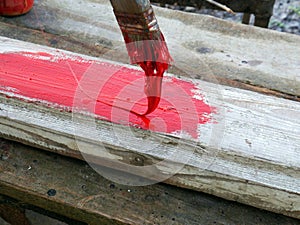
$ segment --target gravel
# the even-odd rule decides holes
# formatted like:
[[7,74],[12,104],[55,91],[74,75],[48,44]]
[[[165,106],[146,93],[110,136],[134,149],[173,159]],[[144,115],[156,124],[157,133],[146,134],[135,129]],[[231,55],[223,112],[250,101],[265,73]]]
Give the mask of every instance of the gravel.
[[[269,29],[300,35],[300,0],[276,0],[273,10],[273,15],[270,20]],[[237,13],[236,15],[232,15],[226,12],[217,10],[207,9],[196,9],[195,7],[187,6],[170,5],[166,5],[166,7],[171,9],[180,10],[193,13],[197,13],[210,15],[227,20],[231,21],[240,22],[242,21],[242,13]],[[253,16],[251,22],[253,23],[254,19]]]

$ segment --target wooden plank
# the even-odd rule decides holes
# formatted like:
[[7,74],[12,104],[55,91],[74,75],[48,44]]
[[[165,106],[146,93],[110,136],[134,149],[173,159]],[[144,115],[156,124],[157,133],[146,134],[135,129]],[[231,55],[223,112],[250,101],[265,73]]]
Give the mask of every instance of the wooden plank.
[[[230,22],[206,16],[186,13],[156,7],[155,9],[161,28],[164,33],[173,57],[176,63],[174,67],[184,68],[190,66],[191,73],[188,75],[195,78],[235,85],[240,84],[240,87],[249,88],[253,86],[264,87],[269,90],[256,89],[267,93],[275,90],[277,94],[286,93],[288,98],[300,97],[299,80],[300,69],[299,65],[300,37],[295,35],[286,34]],[[95,51],[99,45],[115,50],[119,53],[113,52],[104,55],[115,60],[124,62],[126,51],[121,54],[124,43],[108,0],[87,0],[76,2],[69,0],[47,0],[36,2],[33,10],[26,16],[19,18],[0,18],[4,22],[43,31],[45,32],[45,44],[47,44],[47,33],[56,34],[65,37],[71,37],[85,44],[83,48],[93,49],[90,53],[99,56]],[[227,81],[229,80],[239,81],[238,83]],[[189,58],[188,63],[185,58]]]
[[[142,98],[143,85],[141,71],[131,66],[121,64],[5,38],[0,38],[0,49],[3,62],[0,75],[1,85],[0,109],[1,136],[52,151],[79,158],[83,156],[89,161],[149,178],[201,191],[261,208],[299,218],[300,186],[299,168],[300,134],[299,117],[300,103],[200,81],[184,79],[168,74],[163,84],[164,92],[162,98],[170,101],[162,101],[158,110],[145,119],[128,113],[118,107],[132,107],[123,103],[136,96]],[[117,95],[119,101],[113,102],[114,107],[104,108],[95,112],[98,119],[94,119],[92,111],[86,114],[77,113],[88,109],[93,110],[95,105],[85,98],[99,93],[99,86],[106,75],[111,72],[111,68],[116,68],[122,73],[115,73],[112,77],[121,75],[129,72],[132,83],[120,88],[117,92],[111,90],[110,95]],[[79,93],[85,89],[85,97],[79,98],[82,105],[77,105],[74,89],[74,75],[79,79],[82,74],[94,74],[96,70],[96,81],[81,79]],[[15,63],[21,65],[21,61],[27,63],[18,75]],[[100,173],[110,179],[121,179],[112,177],[110,173],[100,169]],[[174,121],[178,113],[168,106],[170,102],[180,113],[179,121]],[[105,84],[109,86],[110,82],[123,82],[122,77],[116,77]],[[100,102],[109,96],[100,94]],[[44,78],[48,72],[53,73],[53,77]],[[125,180],[136,185],[135,180]],[[69,97],[73,97],[75,101],[70,102]],[[121,114],[124,121],[119,121]],[[185,86],[191,91],[184,90]],[[36,89],[37,85],[43,89]],[[112,114],[107,114],[106,109]]]
[[[113,183],[98,174],[84,162],[49,153],[0,139],[0,154],[5,153],[8,157],[4,160],[0,160],[0,193],[20,201],[20,206],[34,210],[38,207],[55,213],[59,215],[84,222],[90,225],[107,224],[187,224],[191,225],[208,224],[237,224],[252,225],[253,223],[275,225],[298,225],[299,221],[297,220],[221,199],[209,195],[162,184],[140,187],[134,187]],[[47,194],[50,188],[56,190],[56,194],[52,197]],[[76,224],[71,221],[67,224]],[[2,198],[0,194],[0,202],[2,202]]]

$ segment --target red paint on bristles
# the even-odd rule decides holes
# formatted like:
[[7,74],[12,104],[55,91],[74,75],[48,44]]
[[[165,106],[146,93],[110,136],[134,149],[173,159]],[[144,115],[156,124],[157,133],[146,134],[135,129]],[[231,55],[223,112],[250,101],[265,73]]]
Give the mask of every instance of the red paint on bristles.
[[161,93],[161,85],[164,72],[167,70],[172,60],[164,37],[158,25],[151,4],[149,8],[144,12],[132,14],[128,13],[119,13],[115,10],[115,14],[122,32],[129,56],[132,64],[137,64],[144,70],[146,77],[144,90],[148,100],[148,110],[140,115],[146,115],[151,113],[157,108],[160,101]]
[[144,71],[146,76],[145,81],[144,91],[147,96],[148,102],[148,108],[146,112],[140,114],[145,115],[152,113],[158,106],[160,101],[161,95],[161,87],[163,76],[165,72],[168,68],[172,59],[170,55],[165,41],[162,33],[160,31],[159,39],[155,40],[147,40],[136,42],[132,42],[125,36],[125,40],[127,44],[127,49],[132,63],[138,64]]

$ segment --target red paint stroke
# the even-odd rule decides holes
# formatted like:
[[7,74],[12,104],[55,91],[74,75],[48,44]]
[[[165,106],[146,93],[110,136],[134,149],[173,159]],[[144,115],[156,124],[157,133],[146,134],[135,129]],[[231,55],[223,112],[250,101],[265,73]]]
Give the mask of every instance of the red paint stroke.
[[165,77],[162,84],[162,94],[160,103],[158,109],[151,114],[143,117],[129,111],[140,113],[144,112],[148,105],[147,98],[143,91],[144,89],[144,75],[143,71],[107,62],[103,62],[92,60],[86,60],[78,56],[68,56],[62,57],[60,53],[54,55],[41,52],[37,53],[25,52],[19,52],[17,53],[8,53],[0,54],[0,91],[7,93],[9,89],[10,94],[22,99],[28,98],[32,100],[31,102],[47,102],[53,105],[57,105],[63,108],[73,109],[74,107],[94,113],[99,117],[112,122],[141,128],[164,133],[184,132],[189,134],[194,138],[198,137],[197,129],[198,124],[204,124],[210,121],[210,115],[215,110],[203,101],[192,97],[195,95],[193,91],[198,89],[193,83],[181,80],[175,78]]

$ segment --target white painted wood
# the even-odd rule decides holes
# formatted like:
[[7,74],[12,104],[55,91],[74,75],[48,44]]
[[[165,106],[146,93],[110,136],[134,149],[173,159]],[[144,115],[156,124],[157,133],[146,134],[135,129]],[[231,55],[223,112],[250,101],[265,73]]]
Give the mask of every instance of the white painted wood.
[[[88,115],[78,116],[75,121],[70,113],[62,112],[43,103],[26,103],[24,96],[18,96],[8,87],[1,89],[0,102],[0,136],[63,154],[79,158],[80,154],[78,148],[96,162],[115,168],[123,164],[117,165],[111,160],[117,160],[128,165],[125,169],[129,172],[159,180],[164,173],[166,178],[176,170],[177,174],[164,182],[207,192],[228,199],[237,201],[297,218],[300,218],[300,103],[247,91],[209,83],[197,80],[192,80],[201,89],[201,96],[196,93],[194,97],[204,96],[209,105],[216,107],[218,112],[212,116],[216,122],[198,126],[198,139],[194,140],[185,135],[155,133],[126,127],[99,120],[95,122],[95,126],[90,126]],[[15,51],[47,52],[62,57],[72,57],[77,54],[0,37],[0,53]],[[153,167],[137,172],[136,167],[140,162],[144,165],[156,163]],[[159,159],[171,159],[171,163],[157,163]],[[6,98],[5,95],[11,95],[19,99]],[[84,59],[97,59],[83,55]]]

